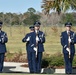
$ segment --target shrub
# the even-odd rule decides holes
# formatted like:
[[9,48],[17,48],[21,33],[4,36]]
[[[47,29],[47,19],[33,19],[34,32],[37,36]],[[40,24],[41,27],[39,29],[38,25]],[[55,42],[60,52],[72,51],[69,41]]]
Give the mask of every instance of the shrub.
[[64,65],[64,60],[62,54],[58,53],[55,54],[48,57],[47,56],[43,57],[42,62],[42,67],[52,67],[59,66],[57,67],[62,66]]
[[53,58],[49,64],[51,66],[63,66],[64,65],[64,61],[62,55],[60,56],[55,56],[51,58]]
[[42,59],[42,63],[41,67],[44,68],[48,67],[49,65],[49,63],[47,59],[45,58]]
[[[50,56],[47,56],[47,54],[45,54],[42,60],[42,67],[45,68],[50,67],[55,68],[56,67],[60,67],[64,66],[64,59],[63,54],[59,53],[57,53]],[[73,67],[75,67],[76,65],[76,54],[74,57],[73,63]]]

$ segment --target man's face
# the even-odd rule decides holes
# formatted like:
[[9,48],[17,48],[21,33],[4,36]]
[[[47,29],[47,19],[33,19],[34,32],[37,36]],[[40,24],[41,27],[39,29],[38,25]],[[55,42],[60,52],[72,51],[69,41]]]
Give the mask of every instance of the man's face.
[[40,26],[35,26],[35,30],[39,30],[40,28]]
[[0,31],[2,28],[2,26],[0,26]]
[[70,31],[71,29],[70,25],[69,27],[68,25],[66,28],[67,31]]

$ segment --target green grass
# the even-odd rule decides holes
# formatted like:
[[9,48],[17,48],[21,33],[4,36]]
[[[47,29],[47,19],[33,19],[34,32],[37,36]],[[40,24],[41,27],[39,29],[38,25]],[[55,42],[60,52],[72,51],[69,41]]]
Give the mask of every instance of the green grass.
[[9,74],[14,75],[26,75],[24,74],[31,75],[67,75],[65,74],[33,74],[21,73],[4,73],[0,74],[1,75],[11,75]]
[[[12,53],[16,52],[21,51],[24,53],[26,53],[25,47],[25,43],[22,43],[22,38],[29,32],[29,28],[24,26],[14,26],[10,27],[8,26],[4,26],[3,29],[7,34],[8,36],[8,43],[6,44],[7,48],[7,51],[10,51]],[[62,52],[62,47],[60,43],[60,35],[63,30],[64,32],[64,27],[48,27],[44,26],[46,27],[41,27],[41,29],[44,33],[45,31],[46,37],[46,41],[44,45],[45,51],[45,52],[49,54],[53,54],[57,52]],[[73,30],[76,30],[74,26]]]

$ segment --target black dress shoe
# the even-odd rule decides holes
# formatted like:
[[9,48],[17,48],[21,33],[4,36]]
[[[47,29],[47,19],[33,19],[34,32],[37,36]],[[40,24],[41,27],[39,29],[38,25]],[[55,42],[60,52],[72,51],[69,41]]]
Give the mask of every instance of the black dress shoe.
[[29,73],[33,73],[35,72],[31,72]]

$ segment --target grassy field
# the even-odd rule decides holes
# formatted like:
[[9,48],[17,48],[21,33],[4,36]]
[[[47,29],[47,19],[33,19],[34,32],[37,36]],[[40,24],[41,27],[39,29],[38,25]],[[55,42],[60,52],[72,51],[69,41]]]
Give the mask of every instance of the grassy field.
[[[65,75],[67,74],[26,74],[28,75]],[[16,73],[11,73],[11,75],[24,75],[27,73],[20,73],[22,74],[18,73],[20,74]],[[1,75],[10,75],[10,73],[2,73],[4,74],[0,74]]]
[[[26,53],[25,47],[25,43],[22,43],[22,38],[29,32],[29,28],[24,26],[4,26],[3,29],[7,34],[8,36],[8,43],[6,44],[7,46],[7,51],[11,52],[12,53],[22,51],[24,53]],[[41,27],[41,29],[44,33],[45,31],[46,37],[46,41],[44,45],[45,51],[45,53],[52,54],[59,52],[62,52],[62,47],[60,43],[60,35],[63,30],[64,32],[64,27],[49,27],[43,26],[45,27]],[[75,31],[75,27],[73,27],[74,32]]]

